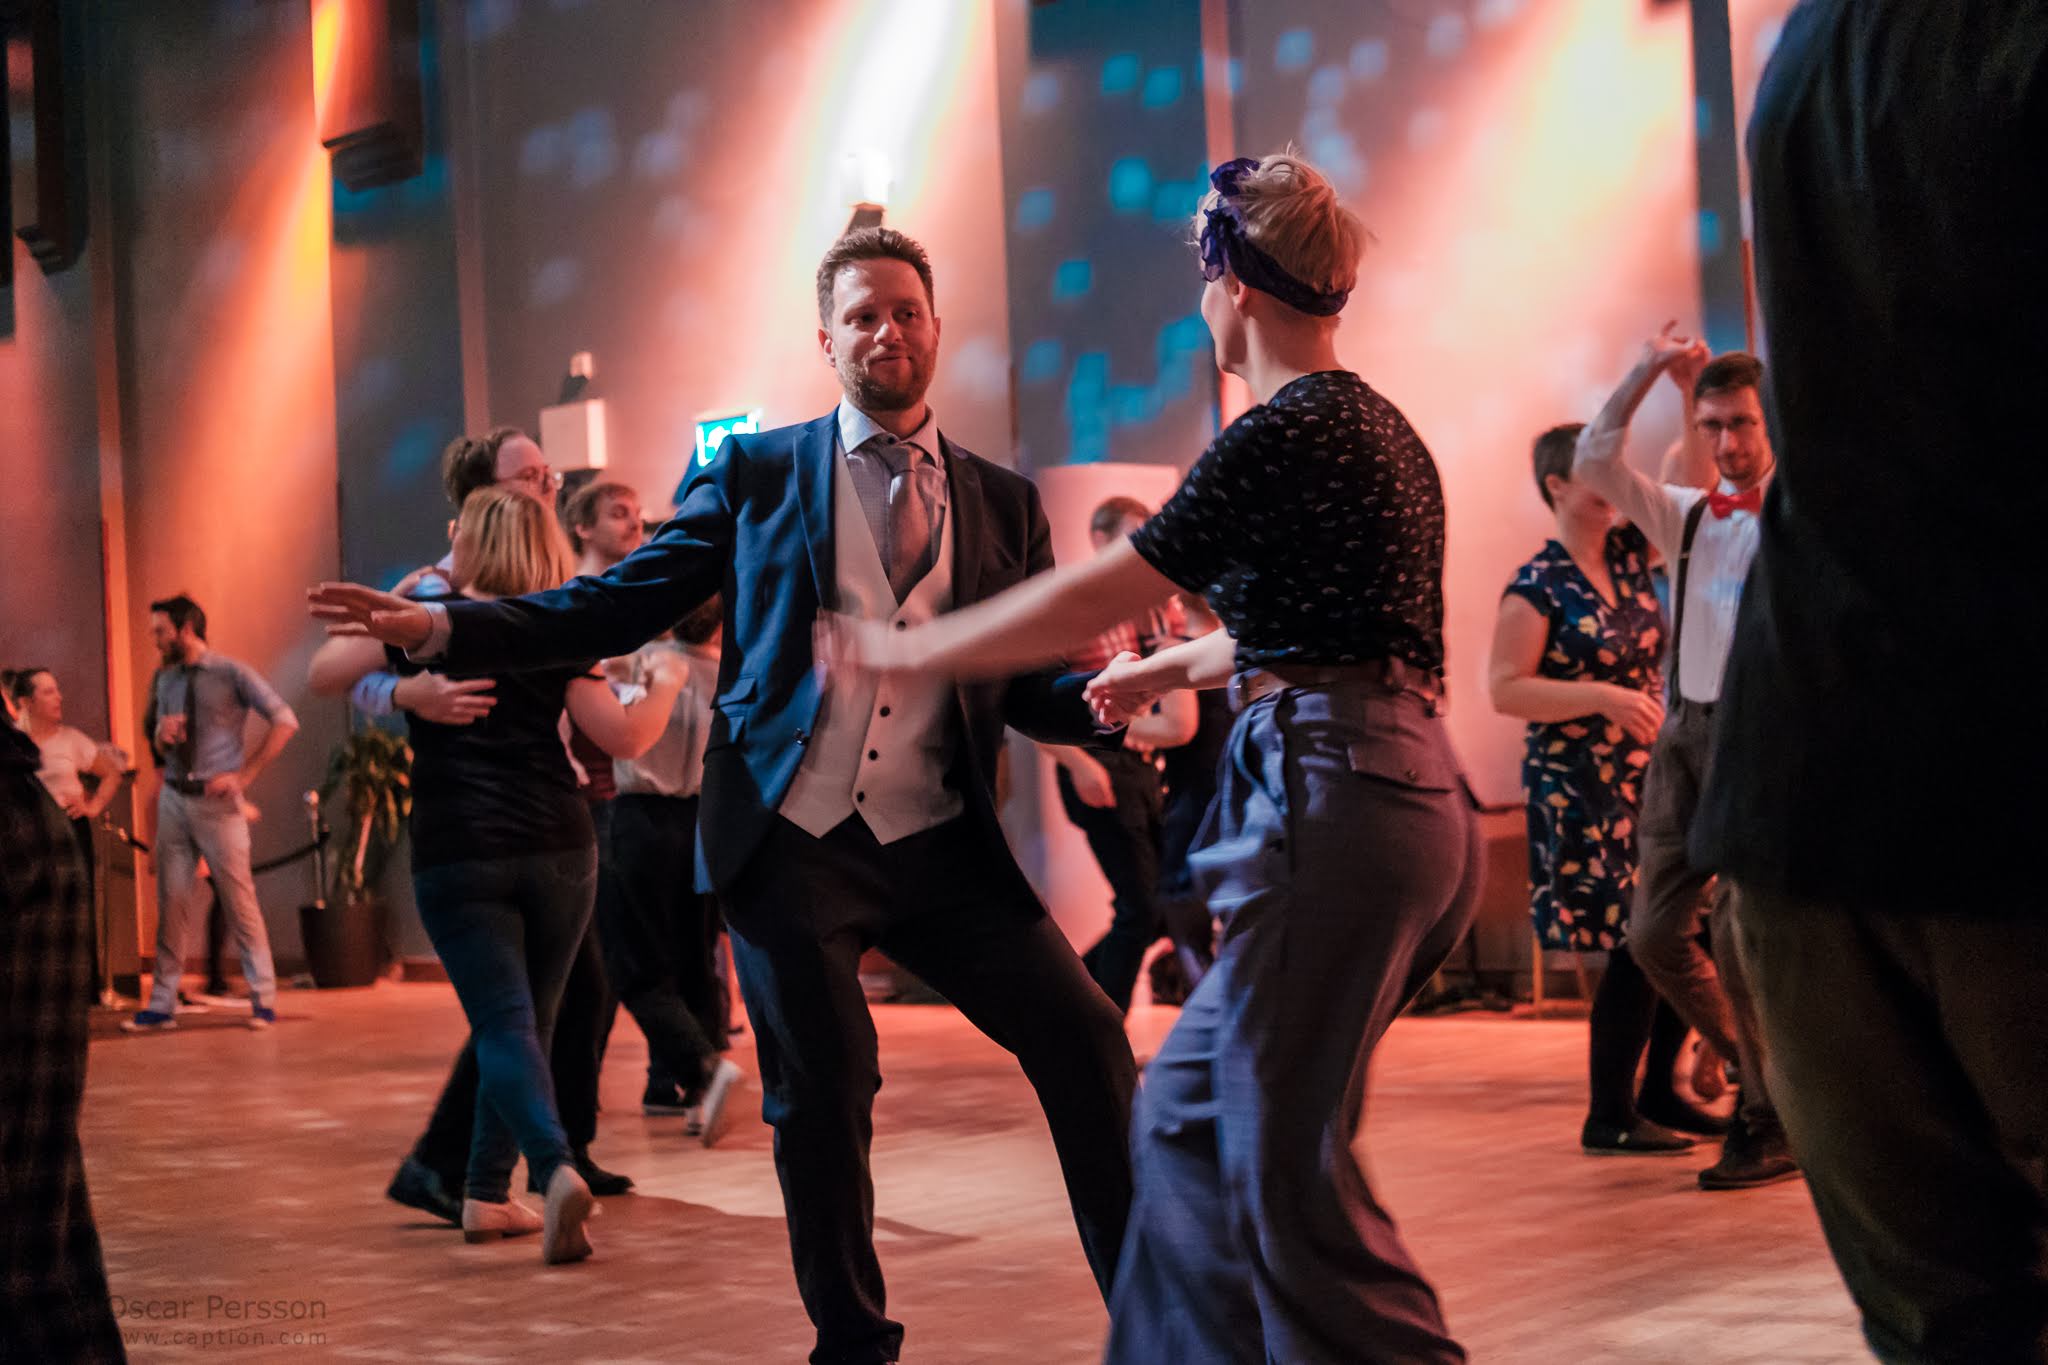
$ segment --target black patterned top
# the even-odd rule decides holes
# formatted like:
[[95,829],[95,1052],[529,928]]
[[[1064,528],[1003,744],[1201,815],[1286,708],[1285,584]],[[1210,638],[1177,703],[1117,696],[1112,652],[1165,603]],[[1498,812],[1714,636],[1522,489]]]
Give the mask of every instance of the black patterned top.
[[1211,443],[1171,500],[1131,538],[1138,553],[1177,585],[1205,596],[1235,640],[1239,668],[1287,662],[1328,665],[1396,658],[1433,673],[1443,667],[1441,582],[1445,519],[1440,481],[1431,455],[1397,408],[1352,372],[1328,371],[1304,375],[1240,416]]

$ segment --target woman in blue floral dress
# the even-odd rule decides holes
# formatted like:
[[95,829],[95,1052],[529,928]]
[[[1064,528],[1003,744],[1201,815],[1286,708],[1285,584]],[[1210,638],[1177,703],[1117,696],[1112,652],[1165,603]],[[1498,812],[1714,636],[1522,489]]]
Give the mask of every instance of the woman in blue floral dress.
[[[1495,709],[1530,722],[1523,771],[1529,833],[1532,914],[1544,947],[1608,953],[1608,964],[1591,1009],[1590,1105],[1581,1143],[1591,1153],[1676,1154],[1694,1145],[1682,1132],[1712,1133],[1723,1125],[1677,1096],[1670,1077],[1686,1031],[1643,976],[1628,952],[1625,931],[1637,879],[1635,830],[1643,777],[1663,711],[1664,617],[1653,586],[1648,540],[1633,526],[1617,525],[1611,505],[1569,477],[1579,425],[1544,432],[1535,446],[1536,485],[1557,518],[1557,536],[1515,574],[1501,601],[1490,674]],[[1648,1050],[1648,1067],[1639,1095],[1635,1076]]]

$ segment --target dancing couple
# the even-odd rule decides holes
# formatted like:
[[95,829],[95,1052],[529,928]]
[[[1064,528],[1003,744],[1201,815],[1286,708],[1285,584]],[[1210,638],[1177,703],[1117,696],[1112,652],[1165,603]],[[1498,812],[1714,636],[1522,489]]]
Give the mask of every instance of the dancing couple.
[[[803,425],[731,438],[688,480],[675,518],[611,572],[530,596],[420,603],[344,583],[312,591],[315,616],[455,672],[563,669],[632,650],[722,589],[726,637],[704,770],[699,877],[723,898],[759,1061],[800,1294],[816,1328],[818,1365],[896,1361],[904,1329],[886,1315],[868,1165],[877,1040],[856,976],[861,952],[876,946],[932,985],[1019,1060],[1045,1107],[1087,1257],[1111,1308],[1110,1361],[1462,1361],[1463,1355],[1352,1154],[1372,1047],[1460,936],[1472,910],[1479,850],[1462,778],[1441,723],[1443,503],[1432,457],[1395,407],[1337,361],[1334,337],[1366,236],[1323,177],[1298,158],[1276,156],[1221,165],[1197,218],[1207,320],[1221,368],[1246,380],[1257,402],[1210,445],[1167,506],[1128,539],[1086,564],[1056,572],[1035,487],[950,441],[925,400],[941,336],[930,266],[917,244],[890,229],[861,229],[833,245],[818,269],[819,347],[845,395],[834,411]],[[1114,744],[1116,728],[1168,690],[1229,685],[1238,710],[1203,839],[1190,862],[1226,932],[1218,957],[1152,1064],[1133,1118],[1134,1067],[1121,1022],[1019,871],[998,825],[992,782],[1005,726],[1052,744]],[[1227,630],[1083,677],[1058,671],[1067,651],[1183,590],[1207,596]]]

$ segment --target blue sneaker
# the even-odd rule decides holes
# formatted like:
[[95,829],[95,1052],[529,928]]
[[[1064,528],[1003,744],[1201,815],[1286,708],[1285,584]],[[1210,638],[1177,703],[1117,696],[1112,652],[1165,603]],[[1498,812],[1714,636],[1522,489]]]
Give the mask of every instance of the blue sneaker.
[[146,1009],[138,1012],[133,1018],[121,1022],[122,1030],[131,1033],[153,1033],[167,1031],[177,1027],[174,1017],[167,1013]]
[[252,1002],[251,1013],[247,1026],[253,1030],[264,1030],[275,1024],[277,1017],[273,1008]]

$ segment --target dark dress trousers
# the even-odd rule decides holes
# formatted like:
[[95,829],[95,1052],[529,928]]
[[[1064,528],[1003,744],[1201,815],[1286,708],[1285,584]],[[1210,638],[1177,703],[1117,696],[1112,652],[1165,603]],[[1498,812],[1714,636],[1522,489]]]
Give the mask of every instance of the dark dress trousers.
[[[1128,1114],[1136,1073],[1118,1012],[1096,987],[1026,881],[1002,837],[991,788],[1005,726],[1055,745],[1095,741],[1080,676],[1040,673],[958,686],[949,784],[963,797],[963,815],[937,828],[881,846],[858,815],[816,838],[777,815],[816,724],[822,698],[812,650],[815,620],[838,600],[834,512],[835,421],[832,414],[806,424],[730,439],[686,480],[677,515],[610,572],[525,598],[451,604],[446,666],[457,671],[533,666],[629,653],[713,594],[723,592],[725,640],[705,758],[697,857],[699,884],[725,901],[745,1000],[756,1034],[766,1121],[772,1124],[799,1290],[819,1334],[813,1362],[895,1361],[903,1329],[888,1318],[872,1237],[873,1193],[867,1162],[872,1098],[880,1082],[874,1031],[856,976],[860,952],[877,945],[949,998],[973,1023],[1016,1055],[1043,1102],[1091,1267],[1106,1294],[1129,1209]],[[1030,481],[945,442],[956,606],[978,602],[1053,566],[1048,525]]]
[[2048,819],[2048,737],[2039,702],[2044,656],[2038,563],[2044,479],[2039,392],[2048,346],[2048,8],[2035,0],[1809,0],[1792,11],[1760,86],[1750,130],[1760,307],[1770,348],[1778,471],[1763,508],[1760,551],[1741,602],[1693,844],[1701,861],[1735,877],[1737,939],[1765,1030],[1773,1094],[1873,1351],[1889,1365],[2035,1365],[2048,1360],[2048,911],[2040,887],[2039,839]]

